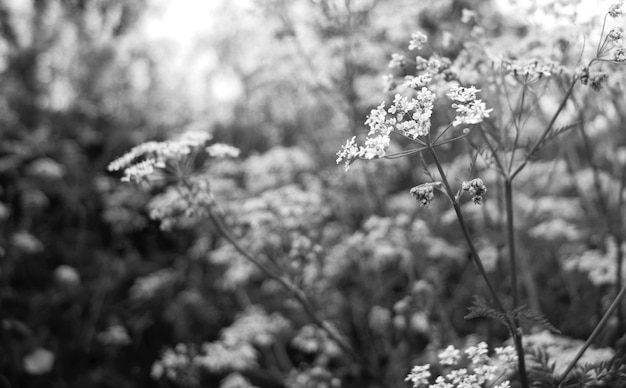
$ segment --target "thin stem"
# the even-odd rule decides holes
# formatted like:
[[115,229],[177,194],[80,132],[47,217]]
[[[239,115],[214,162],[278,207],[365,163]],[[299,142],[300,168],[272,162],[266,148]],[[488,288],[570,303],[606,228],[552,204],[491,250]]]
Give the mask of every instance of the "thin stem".
[[[509,162],[508,171],[510,173],[514,164],[515,154],[519,140],[521,130],[522,122],[522,117],[524,109],[525,98],[527,87],[528,75],[526,75],[522,90],[520,106],[517,120],[517,124],[515,126],[516,131],[510,158]],[[516,112],[510,112],[514,115]]]
[[561,103],[555,112],[546,128],[540,137],[535,143],[529,151],[523,161],[518,165],[514,171],[509,177],[511,182],[515,176],[521,172],[528,162],[530,158],[542,145],[545,139],[548,135],[560,114],[564,108],[579,78],[574,77]]
[[313,323],[323,330],[347,353],[357,360],[360,358],[346,341],[332,330],[322,319],[318,317],[310,302],[302,290],[299,289],[289,281],[272,270],[254,257],[239,244],[237,240],[233,237],[213,211],[209,210],[209,216],[220,233],[235,249],[238,252],[254,265],[273,279],[277,281],[294,296],[303,308]]
[[448,126],[437,136],[433,142],[434,143],[436,144],[439,139],[452,127],[452,124],[448,124]]
[[[513,202],[512,181],[508,177],[505,181],[505,205],[507,217],[507,240],[509,251],[509,257],[512,293],[514,307],[519,307],[519,302],[517,276],[517,266],[515,252],[514,216],[513,211]],[[521,386],[528,387],[525,363],[525,354],[522,339],[522,332],[520,328],[518,319],[513,319],[515,346],[518,358],[518,366]]]
[[509,179],[505,179],[505,201],[507,221],[507,239],[509,254],[509,259],[511,278],[511,282],[513,302],[514,307],[519,306],[519,302],[517,278],[517,266],[515,254],[516,250],[515,244],[514,225],[513,204],[512,181]]
[[506,311],[491,282],[489,279],[481,259],[474,244],[459,204],[453,191],[448,181],[435,149],[431,147],[429,150],[433,157],[443,183],[447,194],[451,201],[456,214],[467,244],[470,250],[471,257],[488,287],[497,309],[504,313]]
[[[506,314],[507,312],[490,281],[477,251],[463,215],[458,201],[456,196],[452,190],[437,154],[434,148],[430,147],[429,150],[433,157],[445,188],[447,194],[451,201],[468,246],[470,250],[471,256],[475,264],[488,287],[497,309]],[[510,320],[507,325],[513,337],[518,358],[518,369],[520,381],[522,388],[530,388],[526,371],[524,354],[521,331],[518,327],[517,323]]]
[[567,376],[573,369],[584,353],[590,346],[597,336],[601,331],[621,302],[621,300],[626,294],[626,286],[619,291],[615,298],[605,313],[602,318],[598,323],[589,337],[577,354],[575,358],[571,361],[566,370],[563,374],[559,380],[557,387],[561,386],[565,380]]
[[420,147],[422,148],[413,149],[399,152],[391,154],[386,155],[382,158],[389,159],[394,159],[410,155],[416,153],[420,152],[426,149],[428,147]]

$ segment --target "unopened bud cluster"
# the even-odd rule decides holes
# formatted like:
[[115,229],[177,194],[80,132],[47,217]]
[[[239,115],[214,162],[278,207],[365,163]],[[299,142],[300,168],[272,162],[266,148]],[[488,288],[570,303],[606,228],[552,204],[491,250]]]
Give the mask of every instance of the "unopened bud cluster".
[[462,184],[462,191],[467,192],[473,196],[473,202],[478,205],[482,203],[483,197],[486,193],[487,189],[483,182],[480,178],[476,178],[470,181],[464,181]]
[[434,188],[440,186],[442,182],[433,182],[431,183],[427,183],[413,187],[410,191],[410,194],[418,201],[420,205],[424,207],[428,207],[434,198]]

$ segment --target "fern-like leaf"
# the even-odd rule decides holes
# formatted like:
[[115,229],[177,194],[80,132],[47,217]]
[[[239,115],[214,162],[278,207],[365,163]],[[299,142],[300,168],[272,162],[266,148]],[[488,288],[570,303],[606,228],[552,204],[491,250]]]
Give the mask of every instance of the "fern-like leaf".
[[494,319],[509,327],[509,321],[506,313],[501,312],[495,309],[488,303],[484,297],[478,295],[474,295],[474,300],[473,305],[468,308],[468,314],[463,318],[468,319],[473,319],[483,317]]
[[526,306],[521,306],[511,311],[510,316],[513,319],[518,320],[522,323],[531,324],[537,324],[547,329],[556,334],[560,334],[559,330],[549,322],[545,316],[535,311],[530,309]]

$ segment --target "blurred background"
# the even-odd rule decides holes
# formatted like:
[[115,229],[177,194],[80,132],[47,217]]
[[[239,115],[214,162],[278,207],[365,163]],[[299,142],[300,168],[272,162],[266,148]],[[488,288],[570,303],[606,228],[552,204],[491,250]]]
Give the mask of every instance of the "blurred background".
[[[574,70],[585,33],[598,33],[606,2],[586,1],[529,2],[454,0],[432,2],[403,0],[1,0],[0,11],[0,387],[348,387],[405,386],[404,377],[414,363],[436,359],[435,351],[451,343],[461,345],[483,339],[496,346],[507,339],[506,329],[493,322],[463,320],[473,294],[486,293],[482,282],[478,281],[452,213],[443,199],[429,209],[419,209],[407,190],[427,180],[419,157],[356,164],[348,174],[335,163],[336,153],[347,138],[366,134],[365,119],[370,110],[389,97],[384,74],[404,75],[403,71],[387,67],[392,53],[405,52],[412,31],[423,30],[434,50],[454,60],[462,53],[464,39],[476,35],[491,39],[490,49],[550,58],[560,43],[572,49],[557,60]],[[589,334],[620,283],[621,216],[624,126],[623,69],[612,69],[610,85],[588,98],[588,87],[576,98],[587,107],[588,139],[597,152],[591,156],[576,132],[540,156],[519,180],[519,222],[523,301],[542,313],[570,339],[560,352]],[[259,257],[274,262],[310,295],[317,309],[366,359],[359,370],[324,334],[315,331],[289,295],[226,245],[205,219],[176,219],[166,229],[149,215],[168,203],[167,190],[119,183],[119,176],[106,172],[107,165],[135,145],[152,140],[165,140],[188,130],[212,132],[215,140],[240,148],[240,160],[212,166],[213,189],[239,241]],[[507,294],[502,209],[495,189],[483,208],[468,204],[473,233],[503,296]],[[225,332],[249,344],[250,352],[214,351],[223,362],[193,360],[224,341]],[[454,144],[442,151],[450,172],[463,172],[470,159],[466,146]],[[613,348],[624,331],[621,314],[597,345]],[[449,121],[449,115],[434,116],[433,129]],[[597,192],[593,190],[595,176],[602,176]],[[498,180],[485,172],[485,182]]]

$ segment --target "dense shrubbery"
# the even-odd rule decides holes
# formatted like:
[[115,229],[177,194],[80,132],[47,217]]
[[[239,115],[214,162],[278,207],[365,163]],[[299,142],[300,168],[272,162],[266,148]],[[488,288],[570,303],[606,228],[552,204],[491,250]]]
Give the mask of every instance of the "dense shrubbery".
[[[619,293],[623,289],[626,164],[624,101],[623,6],[609,7],[609,16],[587,12],[574,0],[541,6],[529,1],[507,8],[505,2],[443,1],[427,7],[396,1],[263,1],[247,9],[224,2],[218,9],[234,23],[205,39],[222,56],[211,77],[227,76],[239,92],[228,102],[205,94],[203,103],[168,78],[167,53],[141,39],[138,31],[147,3],[114,1],[34,1],[28,7],[1,7],[2,39],[0,194],[1,248],[0,285],[0,387],[63,386],[299,387],[474,386],[504,387],[527,385],[517,371],[523,367],[532,386],[548,386],[624,385],[625,315]],[[587,349],[572,371],[566,371],[580,349]]]

